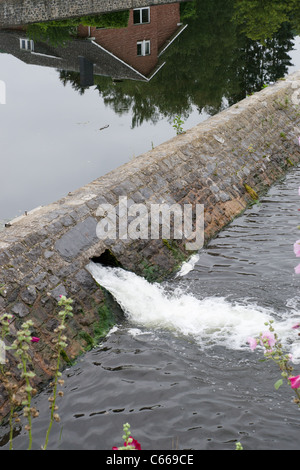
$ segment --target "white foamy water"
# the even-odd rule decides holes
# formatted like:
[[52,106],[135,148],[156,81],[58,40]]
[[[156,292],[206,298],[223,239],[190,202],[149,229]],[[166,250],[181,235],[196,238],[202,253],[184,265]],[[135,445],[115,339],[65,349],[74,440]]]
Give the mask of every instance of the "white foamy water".
[[[245,348],[249,349],[247,342],[249,336],[257,336],[269,328],[264,324],[273,318],[273,312],[255,305],[231,302],[225,298],[217,297],[207,297],[203,299],[199,299],[178,289],[170,293],[162,285],[149,283],[145,279],[123,269],[106,267],[91,262],[87,268],[96,281],[110,292],[122,308],[127,318],[137,326],[149,328],[153,330],[160,329],[171,330],[173,334],[182,335],[192,338],[201,348],[207,348],[214,345],[224,346],[236,350]],[[285,318],[284,313],[278,321],[278,314],[274,324],[276,331],[284,344],[293,355],[295,362],[300,358],[300,349],[297,342],[297,331],[291,327],[300,319],[296,311]]]

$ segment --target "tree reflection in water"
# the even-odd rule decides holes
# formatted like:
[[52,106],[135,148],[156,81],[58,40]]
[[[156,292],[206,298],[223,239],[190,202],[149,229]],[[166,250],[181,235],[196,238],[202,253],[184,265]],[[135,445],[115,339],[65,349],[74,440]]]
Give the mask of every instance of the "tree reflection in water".
[[[139,126],[145,121],[156,122],[163,117],[171,121],[175,115],[179,115],[186,120],[194,107],[200,112],[215,115],[227,106],[235,103],[252,93],[260,90],[265,85],[283,77],[291,64],[289,52],[293,49],[293,40],[300,30],[300,6],[297,0],[282,1],[266,0],[262,2],[258,0],[196,0],[181,4],[182,21],[188,23],[188,27],[184,31],[164,54],[165,66],[148,82],[125,80],[117,82],[109,77],[95,76],[95,85],[104,103],[120,115],[131,111],[133,128]],[[82,94],[85,90],[80,85],[78,72],[60,71],[60,79],[65,84],[69,81],[75,89]]]

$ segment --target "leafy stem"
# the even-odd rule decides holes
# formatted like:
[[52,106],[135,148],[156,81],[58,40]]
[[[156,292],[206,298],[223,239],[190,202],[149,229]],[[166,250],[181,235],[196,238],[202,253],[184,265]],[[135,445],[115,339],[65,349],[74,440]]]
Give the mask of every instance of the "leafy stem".
[[37,391],[31,386],[30,379],[34,378],[36,374],[28,369],[28,365],[31,361],[31,357],[28,353],[29,347],[29,343],[33,341],[31,334],[30,329],[33,325],[33,321],[29,320],[24,323],[20,329],[17,334],[17,338],[9,349],[15,350],[14,355],[20,359],[20,363],[18,364],[18,368],[22,370],[21,376],[25,379],[25,398],[22,402],[22,405],[24,405],[23,415],[27,418],[28,424],[24,427],[28,431],[29,439],[29,443],[28,450],[31,450],[32,446],[32,417],[38,416],[38,413],[35,408],[31,408],[31,404],[32,396]]
[[63,380],[60,379],[61,375],[60,368],[60,359],[61,355],[67,346],[66,339],[67,339],[64,333],[65,327],[66,329],[65,322],[68,316],[73,317],[72,309],[73,310],[71,305],[73,301],[72,299],[69,299],[64,296],[61,296],[60,300],[57,305],[64,307],[59,313],[60,321],[60,325],[53,331],[58,334],[57,338],[54,341],[56,345],[56,365],[55,369],[54,380],[51,385],[53,386],[53,395],[49,398],[50,404],[50,420],[46,435],[45,442],[43,449],[46,450],[48,445],[49,439],[50,434],[52,427],[54,421],[59,422],[60,418],[57,412],[56,412],[58,408],[56,404],[57,395],[63,396],[63,391],[57,392],[58,384],[63,386]]

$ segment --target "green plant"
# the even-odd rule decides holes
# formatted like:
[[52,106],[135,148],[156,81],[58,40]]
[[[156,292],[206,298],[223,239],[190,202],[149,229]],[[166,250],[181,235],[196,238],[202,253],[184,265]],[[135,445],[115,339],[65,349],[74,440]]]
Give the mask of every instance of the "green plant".
[[162,243],[169,249],[173,256],[175,260],[179,262],[180,264],[185,260],[185,256],[184,254],[179,248],[176,244],[174,240],[170,240],[162,239]]
[[[273,326],[274,320],[269,321],[264,324],[269,327],[268,330],[260,334],[258,338],[247,338],[251,349],[254,350],[260,344],[264,349],[264,354],[265,360],[271,360],[278,366],[281,372],[281,377],[274,385],[276,390],[282,385],[285,380],[294,391],[296,395],[295,402],[300,408],[300,376],[294,376],[293,373],[294,368],[291,363],[291,355],[284,352],[282,344]],[[295,324],[294,328],[298,328],[300,326]]]
[[160,269],[158,266],[149,264],[144,259],[141,263],[142,275],[147,281],[151,283],[154,282],[159,282],[157,281],[161,278],[161,274]]
[[[20,329],[17,333],[17,337],[11,346],[6,346],[6,349],[14,351],[14,355],[19,362],[18,367],[21,371],[21,378],[23,378],[25,382],[24,391],[24,395],[21,403],[23,407],[23,415],[27,418],[28,424],[24,427],[28,431],[29,439],[28,451],[32,448],[32,418],[37,417],[38,413],[36,409],[31,406],[32,397],[37,391],[31,386],[31,381],[36,375],[33,370],[30,370],[31,356],[29,351],[31,342],[36,342],[40,339],[31,336],[30,328],[34,326],[32,320],[29,320],[22,324]],[[10,417],[11,437],[12,435],[12,417],[14,400],[12,395],[11,400],[11,412]],[[6,334],[8,331],[8,325],[6,325]],[[12,441],[10,441],[10,448],[12,448]]]
[[1,335],[1,341],[0,348],[1,346],[0,369],[0,375],[1,381],[8,395],[10,404],[9,427],[10,427],[9,440],[9,449],[12,450],[13,425],[13,421],[14,413],[15,406],[19,404],[14,398],[15,384],[12,383],[11,379],[11,375],[10,371],[6,370],[6,362],[7,364],[6,355],[6,351],[5,340],[6,336],[8,336],[10,331],[9,328],[10,323],[13,317],[11,314],[5,314],[0,317]]
[[105,13],[96,15],[92,15],[62,20],[57,20],[40,23],[34,23],[27,26],[26,31],[27,37],[35,41],[48,42],[55,47],[65,45],[67,41],[69,41],[76,37],[77,29],[79,25],[101,28],[112,28],[116,29],[128,27],[129,10],[124,11]]
[[65,296],[61,296],[58,305],[64,308],[58,313],[60,320],[60,325],[53,331],[59,335],[55,338],[56,354],[56,365],[55,369],[54,380],[51,384],[53,388],[53,395],[49,398],[51,414],[50,412],[50,421],[48,429],[46,435],[45,443],[42,450],[46,450],[48,445],[49,437],[54,420],[59,423],[60,419],[59,415],[57,412],[58,408],[56,404],[57,395],[60,396],[64,396],[62,391],[57,392],[58,385],[63,385],[64,381],[60,379],[61,375],[60,368],[60,362],[61,356],[65,349],[67,345],[66,341],[67,339],[64,333],[64,331],[66,328],[65,324],[67,317],[73,317],[72,308],[71,304],[73,303],[73,299],[69,299]]
[[174,119],[173,118],[173,123],[172,127],[176,130],[176,134],[178,135],[183,133],[184,132],[182,126],[184,123],[184,122],[179,115],[176,115]]
[[141,450],[141,445],[131,436],[130,429],[130,424],[126,422],[123,426],[123,430],[124,434],[122,437],[124,441],[124,445],[120,447],[114,447],[111,449],[116,450]]

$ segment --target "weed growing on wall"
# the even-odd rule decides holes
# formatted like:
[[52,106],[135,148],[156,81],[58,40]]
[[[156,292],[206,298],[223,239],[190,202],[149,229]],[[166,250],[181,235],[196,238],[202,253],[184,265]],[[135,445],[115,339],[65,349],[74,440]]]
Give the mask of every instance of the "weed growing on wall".
[[174,119],[173,120],[173,124],[172,126],[175,130],[177,135],[184,133],[182,125],[184,124],[184,122],[179,115],[176,115]]

